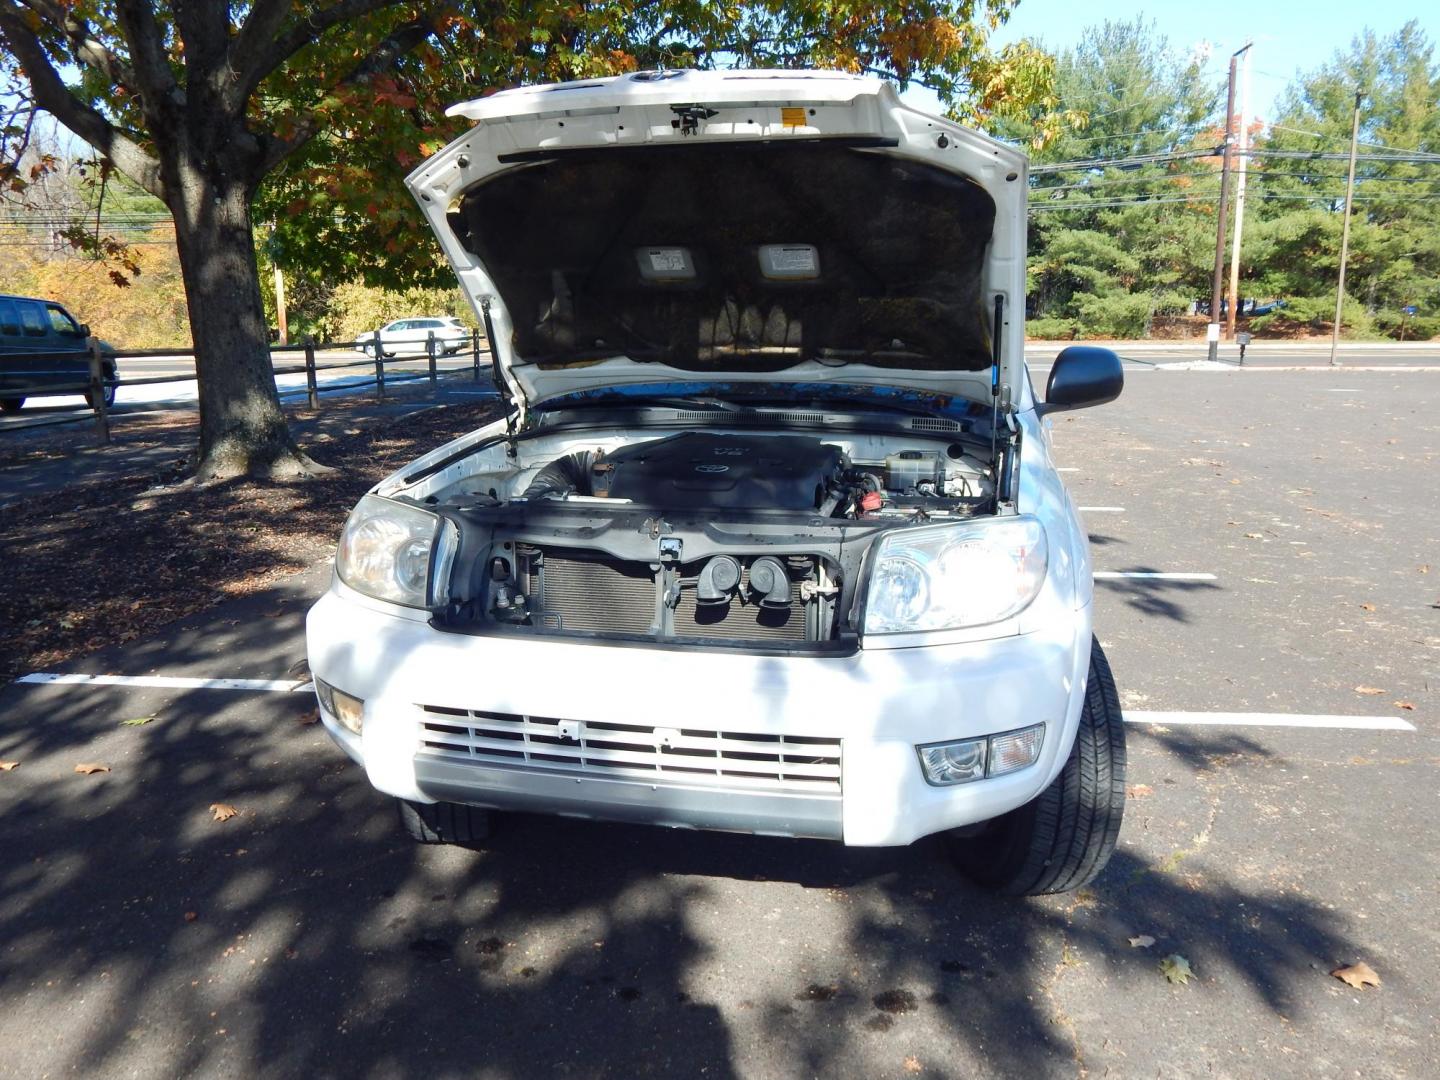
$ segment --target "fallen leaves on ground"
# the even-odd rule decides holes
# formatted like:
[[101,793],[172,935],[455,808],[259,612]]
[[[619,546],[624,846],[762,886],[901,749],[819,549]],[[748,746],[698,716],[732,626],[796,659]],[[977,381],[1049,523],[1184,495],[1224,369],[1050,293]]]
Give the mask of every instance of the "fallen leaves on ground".
[[317,708],[301,714],[298,718],[299,725],[311,725],[319,722],[319,710]]
[[20,765],[20,761],[0,761],[0,771],[11,771]]
[[1397,700],[1391,703],[1396,707],[1404,710],[1411,711],[1415,710],[1415,706],[1412,702],[1401,700]]
[[[0,681],[32,671],[46,671],[82,653],[149,635],[167,624],[230,599],[253,594],[330,556],[350,507],[377,480],[426,451],[484,423],[497,411],[490,401],[444,406],[397,417],[356,417],[371,406],[357,401],[354,409],[344,403],[329,404],[319,424],[327,433],[346,425],[355,432],[326,443],[321,457],[339,472],[299,483],[243,479],[212,485],[152,490],[179,477],[179,463],[193,440],[193,413],[182,423],[171,422],[163,438],[177,449],[173,466],[136,461],[135,467],[6,506],[0,525],[0,548],[11,546],[27,554],[10,567],[0,603]],[[263,605],[279,614],[281,604]],[[118,562],[127,573],[114,574]]]
[[1355,989],[1362,989],[1366,986],[1380,987],[1381,983],[1380,977],[1369,965],[1362,961],[1333,970],[1330,974]]
[[119,722],[120,726],[135,727],[142,726],[150,723],[157,719],[158,713],[150,715],[126,719]]
[[1162,959],[1159,963],[1159,969],[1166,979],[1171,983],[1184,985],[1195,976],[1187,958],[1178,954],[1172,954]]
[[1127,798],[1134,799],[1144,798],[1153,794],[1153,787],[1145,784],[1130,785],[1126,789],[1126,794]]
[[1358,685],[1353,688],[1355,692],[1364,695],[1382,695],[1386,693],[1384,689],[1360,685]]
[[198,914],[194,911],[186,911],[183,916],[185,922],[195,922],[198,918]]
[[1132,948],[1148,948],[1154,945],[1156,939],[1149,935],[1142,934],[1133,936],[1128,939],[1129,943]]
[[1370,603],[1363,603],[1359,605],[1362,610],[1368,611],[1372,612],[1376,610],[1375,605]]
[[109,766],[101,763],[81,763],[74,766],[74,772],[86,775],[97,773],[107,773],[111,771]]
[[910,1073],[920,1073],[923,1069],[923,1065],[916,1056],[910,1055],[905,1058],[903,1064],[906,1071]]
[[224,822],[238,815],[238,810],[232,805],[220,803],[213,803],[209,808],[215,821],[220,822]]

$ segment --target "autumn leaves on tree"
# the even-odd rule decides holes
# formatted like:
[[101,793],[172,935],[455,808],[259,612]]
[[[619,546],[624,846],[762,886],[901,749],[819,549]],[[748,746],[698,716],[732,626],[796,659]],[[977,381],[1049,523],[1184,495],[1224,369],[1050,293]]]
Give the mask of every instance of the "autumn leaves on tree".
[[315,274],[336,274],[394,286],[435,285],[443,270],[430,244],[415,243],[416,224],[398,179],[459,130],[442,112],[453,101],[524,82],[590,77],[646,68],[734,64],[835,67],[926,83],[967,115],[1032,112],[1040,125],[1054,123],[1048,58],[1030,48],[989,51],[987,35],[1007,17],[1012,4],[811,1],[749,3],[522,0],[518,3],[407,3],[390,0],[336,0],[303,8],[285,0],[260,0],[236,6],[199,1],[0,0],[1,66],[30,105],[51,115],[171,211],[197,359],[201,421],[196,473],[203,480],[242,474],[295,475],[318,468],[292,441],[275,392],[255,251],[254,220],[274,221],[277,258],[291,257]]

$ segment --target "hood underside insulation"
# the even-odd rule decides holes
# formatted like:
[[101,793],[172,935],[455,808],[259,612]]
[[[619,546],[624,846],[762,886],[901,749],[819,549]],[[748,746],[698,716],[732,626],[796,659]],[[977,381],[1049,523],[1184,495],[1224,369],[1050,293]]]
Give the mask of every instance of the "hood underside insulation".
[[513,319],[516,361],[555,368],[617,355],[694,371],[777,371],[806,360],[938,371],[980,371],[991,365],[990,332],[982,293],[985,253],[994,226],[995,205],[981,187],[958,173],[839,140],[818,139],[792,143],[664,146],[533,155],[469,189],[448,219],[460,242],[487,266]]

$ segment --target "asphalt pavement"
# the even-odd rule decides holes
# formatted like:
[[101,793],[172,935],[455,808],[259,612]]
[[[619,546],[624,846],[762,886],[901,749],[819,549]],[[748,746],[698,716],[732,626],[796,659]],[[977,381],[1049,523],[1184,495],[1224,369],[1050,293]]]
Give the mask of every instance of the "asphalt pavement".
[[[1124,397],[1104,408],[1053,417],[1054,452],[1091,532],[1097,580],[1096,623],[1129,715],[1131,797],[1118,851],[1105,875],[1081,894],[1021,902],[990,897],[951,871],[932,840],[904,849],[852,850],[825,843],[507,817],[485,851],[416,848],[401,836],[392,807],[305,716],[302,613],[328,580],[325,566],[59,672],[169,678],[266,680],[271,690],[49,683],[0,687],[0,759],[21,763],[0,778],[0,1076],[637,1077],[1433,1077],[1440,1055],[1440,931],[1436,928],[1440,651],[1440,384],[1433,372],[1146,371],[1135,364]],[[1356,990],[1328,973],[1363,960],[1382,985]],[[1195,973],[1188,985],[1167,982],[1159,963],[1183,956]]]

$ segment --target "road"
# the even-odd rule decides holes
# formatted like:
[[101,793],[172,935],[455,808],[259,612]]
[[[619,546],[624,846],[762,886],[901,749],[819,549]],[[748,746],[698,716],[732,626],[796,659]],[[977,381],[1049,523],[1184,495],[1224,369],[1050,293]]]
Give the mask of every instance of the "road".
[[[1336,356],[1338,366],[1351,369],[1377,367],[1389,368],[1419,366],[1440,367],[1440,342],[1419,344],[1342,343]],[[1245,368],[1301,368],[1318,371],[1329,368],[1329,344],[1262,342],[1248,347],[1243,363]],[[1176,343],[1117,343],[1111,346],[1125,358],[1139,365],[1175,365],[1208,361],[1208,348],[1204,342]],[[1047,362],[1065,347],[1065,343],[1029,343],[1026,347],[1027,360],[1032,367],[1049,367]],[[1217,351],[1218,363],[1230,366],[1240,366],[1239,348],[1226,341]]]
[[[175,382],[118,388],[113,412],[121,417],[147,414],[168,409],[194,409],[197,397],[193,358],[182,355],[165,356],[123,357],[117,362],[121,379],[176,378]],[[80,395],[65,397],[31,399],[20,413],[0,415],[0,432],[61,423],[84,423],[93,415]],[[353,350],[329,350],[316,353],[317,365],[354,365],[344,368],[319,371],[316,381],[323,394],[341,392],[355,384],[374,388],[374,367],[365,355]],[[385,362],[386,381],[395,382],[420,378],[428,374],[428,359],[423,355],[402,355]],[[284,400],[305,396],[306,390],[305,375],[301,373],[276,375],[277,386]],[[436,358],[437,373],[468,371],[474,367],[474,356],[468,350],[452,356]],[[275,366],[283,370],[304,363],[302,354],[284,353],[274,355]],[[488,353],[481,353],[481,364],[488,383]]]
[[[1424,367],[1440,370],[1440,343],[1397,345],[1363,343],[1343,345],[1337,359],[1346,369]],[[160,409],[193,407],[197,390],[192,378],[171,384],[119,389],[115,411],[120,414],[142,414]],[[1329,346],[1264,342],[1247,350],[1246,369],[1328,369]],[[1205,343],[1183,343],[1120,343],[1115,346],[1135,371],[1149,367],[1168,368],[1207,360]],[[84,422],[91,415],[82,398],[74,397],[32,400],[21,414],[0,416],[0,432],[42,424]],[[180,377],[193,374],[193,361],[186,356],[130,357],[120,361],[121,378]],[[1065,343],[1030,343],[1025,354],[1038,384],[1042,383],[1053,357]],[[318,380],[322,388],[369,380],[373,382],[373,369],[365,365],[322,373]],[[429,372],[425,356],[386,361],[387,378],[414,378]],[[365,356],[350,349],[317,353],[319,365],[363,362]],[[474,365],[471,354],[466,352],[437,360],[438,372],[468,370]],[[276,378],[283,396],[291,398],[305,394],[304,375],[286,375]],[[1220,352],[1221,364],[1239,366],[1238,349],[1226,342]],[[304,362],[299,354],[278,354],[275,362],[281,368]],[[489,364],[488,354],[481,354],[482,367]]]
[[[134,677],[133,685],[14,684],[0,690],[0,758],[23,762],[0,776],[4,845],[0,881],[0,1075],[539,1077],[1430,1077],[1440,1056],[1440,938],[1435,923],[1440,757],[1440,379],[1422,372],[1175,372],[1135,375],[1116,404],[1053,418],[1054,451],[1092,535],[1097,581],[1096,622],[1129,714],[1131,797],[1116,859],[1091,889],[1032,902],[994,899],[950,871],[935,841],[893,851],[518,816],[504,820],[486,851],[417,849],[401,838],[392,809],[317,728],[299,722],[313,701],[289,674],[303,655],[302,613],[328,577],[324,566],[63,670]],[[274,680],[275,691],[146,685],[170,677]],[[1360,960],[1380,974],[1382,987],[1353,990],[1328,972]],[[1168,955],[1186,957],[1196,976],[1171,986],[1157,966]],[[84,762],[107,763],[110,773],[76,775]],[[217,823],[212,804],[234,806],[237,817]]]

